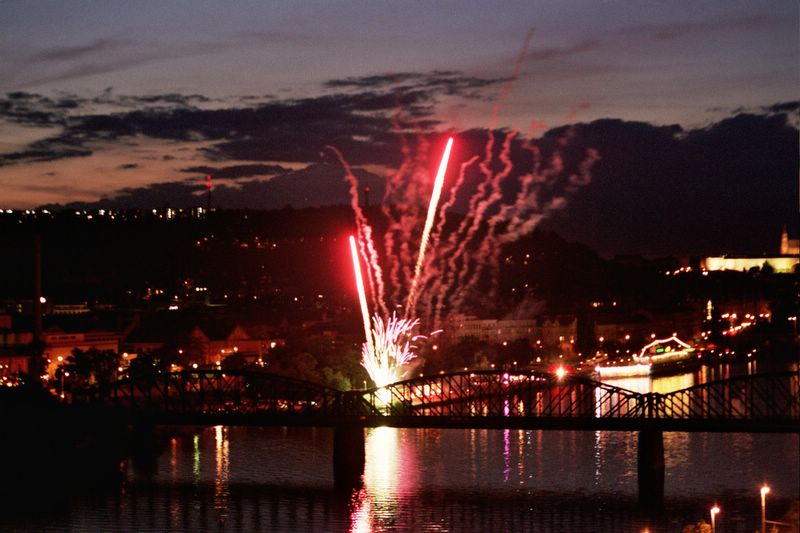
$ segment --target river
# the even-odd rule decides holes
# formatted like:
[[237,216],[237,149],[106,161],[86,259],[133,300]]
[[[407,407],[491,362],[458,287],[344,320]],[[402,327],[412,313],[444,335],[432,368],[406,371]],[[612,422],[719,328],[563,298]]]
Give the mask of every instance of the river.
[[[334,490],[332,462],[332,430],[321,428],[214,427],[182,430],[170,436],[154,468],[144,469],[125,463],[123,483],[106,490],[72,495],[68,506],[12,519],[0,517],[0,531],[411,531],[546,531],[679,532],[702,519],[709,523],[708,511],[715,502],[720,506],[716,532],[753,532],[760,526],[760,486],[768,483],[767,519],[781,521],[789,509],[800,501],[800,435],[665,432],[665,505],[657,513],[646,513],[637,507],[637,433],[628,432],[516,430],[450,430],[377,428],[367,430],[364,484],[361,489],[343,493]],[[614,383],[633,390],[665,392],[716,378],[756,371],[755,364],[707,367],[679,376]]]

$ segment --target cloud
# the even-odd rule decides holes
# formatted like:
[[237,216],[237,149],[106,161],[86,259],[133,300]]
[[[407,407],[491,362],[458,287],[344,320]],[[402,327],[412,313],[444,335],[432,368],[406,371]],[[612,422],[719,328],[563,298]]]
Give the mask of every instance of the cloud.
[[326,87],[336,89],[356,88],[362,90],[384,90],[403,93],[404,91],[423,92],[431,98],[437,93],[478,99],[481,89],[497,87],[508,81],[508,78],[483,78],[465,75],[458,71],[433,71],[429,73],[390,73],[378,75],[330,80],[325,83]]
[[[227,208],[278,209],[288,205],[298,208],[349,204],[349,191],[343,177],[343,170],[340,165],[326,164],[315,164],[300,170],[285,173],[268,180],[254,180],[232,185],[215,185],[211,191],[212,205]],[[167,205],[176,208],[188,208],[206,205],[206,186],[201,183],[182,181],[157,183],[142,187],[126,188],[107,198],[94,202],[74,202],[61,207],[73,209],[113,208],[117,209],[161,207]],[[383,195],[384,180],[376,175],[362,170],[356,170],[355,174],[361,183],[368,184],[378,198]]]
[[50,149],[43,148],[41,149],[30,149],[18,152],[0,154],[0,167],[23,162],[42,162],[51,161],[68,158],[85,157],[92,155],[93,151],[84,149],[63,147],[57,148],[55,147]]
[[700,21],[667,23],[661,24],[652,24],[624,27],[619,32],[625,36],[633,36],[650,40],[664,41],[680,39],[695,35],[704,35],[711,32],[732,31],[746,31],[770,27],[772,21],[763,16],[749,16],[718,19],[709,19]]
[[[179,45],[162,42],[145,41],[116,37],[103,37],[88,42],[58,47],[48,47],[17,59],[14,71],[16,76],[15,87],[29,87],[111,73],[173,59],[217,54],[225,50],[234,48],[263,46],[267,44],[301,42],[301,36],[285,32],[241,32],[226,40],[200,40]],[[39,75],[36,73],[45,71],[52,73]]]
[[67,111],[74,108],[78,105],[71,97],[57,100],[41,95],[19,91],[8,93],[0,99],[0,117],[14,123],[37,127],[45,127],[65,124]]
[[119,170],[128,170],[140,168],[140,165],[136,163],[128,163],[120,165],[116,168]]
[[600,49],[604,46],[604,42],[597,40],[590,39],[582,41],[571,46],[547,48],[532,51],[525,55],[526,61],[549,61],[573,56]]
[[35,62],[40,61],[68,61],[82,59],[86,57],[127,47],[136,44],[129,41],[109,38],[102,38],[88,43],[75,46],[67,46],[47,48],[36,53],[31,56],[30,60]]
[[288,169],[279,165],[251,164],[246,165],[237,165],[225,167],[220,167],[200,166],[184,168],[179,171],[194,174],[210,175],[215,179],[230,179],[235,180],[240,178],[244,178],[256,176],[273,175],[288,172]]
[[800,113],[800,100],[794,100],[796,101],[783,102],[772,105],[765,108],[768,112],[775,113],[781,113],[796,114]]
[[[80,102],[81,109],[91,109],[93,105],[107,103],[130,105],[136,109],[111,112],[81,112],[74,109],[76,99],[69,100],[69,116],[65,109],[66,99],[61,103],[34,96],[7,98],[0,102],[0,117],[26,125],[57,125],[63,128],[59,134],[39,142],[40,146],[30,146],[31,161],[37,160],[37,153],[42,146],[65,145],[89,151],[95,143],[144,138],[189,142],[210,141],[214,144],[204,150],[207,160],[216,162],[230,160],[311,162],[319,160],[319,154],[325,145],[332,144],[352,155],[354,162],[384,164],[397,160],[396,138],[392,132],[398,121],[391,116],[402,109],[405,115],[413,118],[417,129],[430,130],[438,123],[431,119],[435,97],[434,91],[427,89],[409,89],[401,92],[363,91],[351,94],[324,95],[315,98],[293,99],[213,109],[200,109],[191,104],[203,100],[203,96],[170,94],[138,97],[117,97],[109,90],[97,98]],[[24,151],[12,157],[14,161],[25,161]],[[65,151],[65,157],[74,155]]]

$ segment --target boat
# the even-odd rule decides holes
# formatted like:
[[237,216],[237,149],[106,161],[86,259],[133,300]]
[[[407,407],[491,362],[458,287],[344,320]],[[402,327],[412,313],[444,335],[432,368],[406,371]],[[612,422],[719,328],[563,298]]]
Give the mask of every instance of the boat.
[[683,368],[693,360],[692,356],[695,351],[693,347],[673,335],[669,338],[656,340],[644,346],[638,353],[633,355],[631,364],[598,364],[595,368],[595,373],[602,378],[635,377],[648,376],[660,373],[668,373]]

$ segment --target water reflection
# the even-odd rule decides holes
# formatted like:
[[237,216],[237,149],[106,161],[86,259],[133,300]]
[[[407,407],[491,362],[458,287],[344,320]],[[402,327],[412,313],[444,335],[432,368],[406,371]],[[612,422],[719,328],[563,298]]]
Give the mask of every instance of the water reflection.
[[397,488],[400,472],[398,466],[399,454],[399,437],[397,428],[379,427],[367,431],[365,439],[365,469],[364,478],[366,486],[378,497],[385,498],[393,493]]
[[200,435],[196,433],[193,437],[192,471],[195,484],[200,481],[201,472],[200,459]]
[[738,365],[732,365],[728,363],[716,365],[703,365],[695,370],[667,375],[615,378],[603,379],[604,383],[642,394],[651,393],[665,394],[714,381],[727,379],[741,375],[751,375],[759,372],[757,360],[752,360]]
[[371,513],[370,510],[370,496],[366,488],[361,488],[353,493],[350,503],[350,526],[349,531],[352,533],[368,533],[372,531],[370,520]]
[[[364,487],[354,493],[350,503],[350,530],[362,532],[371,531],[373,522],[384,523],[391,523],[400,511],[398,506],[416,486],[419,471],[416,458],[419,449],[424,450],[429,443],[425,436],[433,436],[435,441],[435,432],[416,433],[412,430],[405,431],[388,427],[368,428],[365,440],[365,460]],[[408,438],[409,435],[417,438]]]
[[505,429],[503,432],[503,459],[504,463],[503,472],[503,479],[506,484],[509,479],[511,467],[510,454],[510,436],[511,430]]
[[224,521],[227,517],[228,500],[230,495],[228,483],[229,471],[229,445],[227,437],[227,428],[220,426],[215,426],[215,467],[214,490],[214,497],[215,507],[218,511],[220,521]]

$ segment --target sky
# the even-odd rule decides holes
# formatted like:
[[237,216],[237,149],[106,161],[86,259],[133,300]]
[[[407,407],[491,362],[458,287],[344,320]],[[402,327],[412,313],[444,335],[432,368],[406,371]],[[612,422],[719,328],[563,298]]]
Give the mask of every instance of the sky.
[[[200,198],[205,174],[213,174],[222,206],[267,208],[325,202],[314,192],[327,144],[336,147],[350,164],[381,177],[392,173],[403,163],[401,133],[415,132],[433,139],[445,133],[472,138],[485,128],[519,131],[521,137],[537,137],[573,124],[571,143],[599,150],[595,179],[548,220],[571,238],[587,240],[609,253],[722,251],[769,252],[781,224],[796,230],[798,89],[800,85],[799,8],[796,0],[752,1],[457,1],[419,2],[357,1],[250,2],[172,1],[0,1],[0,208],[26,209],[44,205],[184,206]],[[686,232],[716,224],[722,227],[685,246],[665,234],[663,247],[653,245],[653,232],[669,233],[659,223],[685,209],[695,214],[680,223]],[[639,233],[626,238],[618,219],[654,209],[659,197],[670,207],[650,216]],[[720,217],[745,211],[762,229],[718,224],[707,204],[721,198]],[[282,184],[309,189],[300,195]]]

